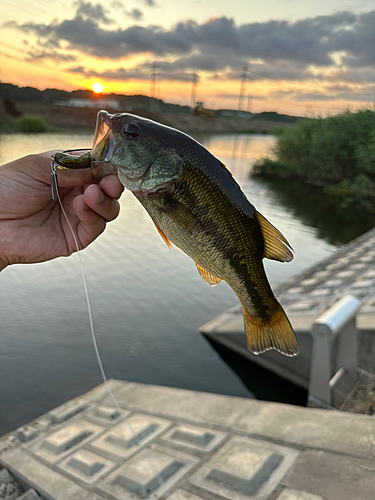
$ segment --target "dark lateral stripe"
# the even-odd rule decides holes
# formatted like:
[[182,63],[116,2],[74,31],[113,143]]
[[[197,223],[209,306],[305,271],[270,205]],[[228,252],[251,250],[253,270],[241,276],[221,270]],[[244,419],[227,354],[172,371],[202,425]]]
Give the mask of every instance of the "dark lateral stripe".
[[[244,248],[245,242],[242,237],[236,238],[234,233],[230,234],[226,228],[220,226],[220,222],[213,218],[210,208],[214,203],[220,203],[225,213],[233,219],[238,217],[239,231],[249,234],[249,240],[257,225],[256,220],[250,219],[238,210],[233,204],[211,180],[199,169],[185,162],[181,181],[177,183],[176,190],[173,196],[192,212],[200,226],[200,230],[210,237],[212,244],[224,261],[228,261],[250,298],[256,312],[262,318],[268,318],[270,314],[269,307],[265,304],[257,287],[257,283],[252,279],[249,259],[247,255],[249,247]],[[200,184],[200,189],[208,194],[209,200],[207,204],[202,202],[192,189],[191,184]],[[260,228],[258,237],[254,247],[260,244],[259,255],[263,255],[264,244]],[[239,257],[243,257],[243,263],[241,263]],[[237,246],[240,245],[240,252]]]

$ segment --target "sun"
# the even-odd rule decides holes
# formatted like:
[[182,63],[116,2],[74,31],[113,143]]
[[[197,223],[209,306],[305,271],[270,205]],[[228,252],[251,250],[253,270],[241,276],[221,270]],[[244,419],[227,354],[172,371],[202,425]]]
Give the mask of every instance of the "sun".
[[98,82],[97,82],[92,85],[92,88],[95,93],[101,93],[103,90],[103,86]]

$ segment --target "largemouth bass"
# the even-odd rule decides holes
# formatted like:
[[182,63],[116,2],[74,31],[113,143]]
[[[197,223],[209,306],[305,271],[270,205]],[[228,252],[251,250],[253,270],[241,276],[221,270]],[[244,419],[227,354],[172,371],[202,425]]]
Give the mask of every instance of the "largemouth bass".
[[237,295],[242,306],[248,349],[257,354],[273,348],[290,357],[298,353],[298,345],[291,325],[282,307],[273,294],[266,276],[262,260],[266,258],[284,262],[292,260],[293,256],[289,243],[279,231],[259,213],[247,199],[227,168],[203,146],[184,133],[156,122],[127,113],[111,115],[105,111],[99,111],[93,146],[90,153],[74,159],[70,155],[56,154],[56,161],[67,168],[87,167],[89,161],[96,180],[116,170],[124,187],[131,190],[149,214],[162,238],[171,249],[173,243],[193,259],[202,278],[210,285],[216,285],[224,279]]

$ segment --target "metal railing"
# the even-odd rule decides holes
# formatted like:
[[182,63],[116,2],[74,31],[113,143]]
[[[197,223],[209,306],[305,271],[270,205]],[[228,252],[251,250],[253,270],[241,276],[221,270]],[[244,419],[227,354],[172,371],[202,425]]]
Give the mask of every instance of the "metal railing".
[[[356,384],[357,368],[357,339],[356,316],[361,304],[359,300],[352,296],[345,296],[317,319],[312,326],[312,336],[313,340],[308,397],[308,405],[321,407],[332,408],[340,406],[346,397]],[[338,347],[333,354],[333,345]]]

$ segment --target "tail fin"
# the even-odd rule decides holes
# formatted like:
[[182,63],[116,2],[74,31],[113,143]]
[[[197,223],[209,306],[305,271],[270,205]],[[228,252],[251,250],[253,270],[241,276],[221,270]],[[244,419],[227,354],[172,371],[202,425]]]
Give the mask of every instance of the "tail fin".
[[292,327],[281,305],[276,301],[276,307],[271,317],[266,320],[251,314],[243,308],[243,312],[246,336],[247,336],[247,346],[255,355],[271,349],[276,349],[281,353],[288,356],[294,356],[298,354],[299,350],[297,341]]

